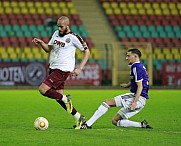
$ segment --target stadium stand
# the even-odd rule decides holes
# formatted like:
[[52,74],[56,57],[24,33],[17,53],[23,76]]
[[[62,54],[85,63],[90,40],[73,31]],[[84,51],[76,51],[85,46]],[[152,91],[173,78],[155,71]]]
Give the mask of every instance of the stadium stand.
[[[0,42],[1,50],[8,50],[0,54],[1,61],[6,61],[4,62],[13,61],[45,61],[48,57],[46,53],[44,53],[41,49],[36,47],[32,42],[33,37],[38,37],[42,39],[47,42],[48,42],[51,35],[53,31],[57,29],[57,25],[50,27],[46,26],[46,19],[50,18],[54,18],[56,21],[61,15],[65,15],[69,17],[71,22],[71,30],[75,33],[83,37],[88,44],[89,48],[95,50],[96,49],[88,32],[83,24],[79,15],[76,10],[72,1],[70,0],[51,0],[51,2],[47,0],[42,0],[41,2],[37,0],[29,0],[25,1],[21,0],[16,0],[8,1],[2,0],[0,3],[1,7],[0,12],[0,38],[1,36]],[[94,57],[97,52],[93,51],[91,57]],[[80,58],[80,53],[79,51],[75,54]],[[5,52],[7,52],[6,56]]]
[[[153,49],[153,63],[155,75],[155,80],[160,74],[161,68],[163,62],[181,62],[181,6],[181,2],[178,0],[154,0],[156,1],[148,0],[99,0],[103,10],[115,33],[121,42],[151,42]],[[143,57],[143,62],[147,64],[146,58],[147,57]]]

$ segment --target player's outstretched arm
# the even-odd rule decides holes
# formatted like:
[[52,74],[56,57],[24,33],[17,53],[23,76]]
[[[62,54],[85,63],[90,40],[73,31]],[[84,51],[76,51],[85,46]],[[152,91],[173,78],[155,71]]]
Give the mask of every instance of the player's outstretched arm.
[[124,83],[120,84],[120,86],[125,88],[129,88],[131,83],[130,82],[128,83]]
[[80,64],[79,68],[75,69],[72,73],[72,75],[77,75],[75,76],[79,75],[85,65],[88,60],[90,54],[90,50],[88,49],[87,48],[84,52],[84,56]]
[[40,45],[44,51],[48,53],[49,51],[50,53],[51,47],[52,46],[50,46],[40,39],[36,38],[35,38],[31,41],[37,45]]

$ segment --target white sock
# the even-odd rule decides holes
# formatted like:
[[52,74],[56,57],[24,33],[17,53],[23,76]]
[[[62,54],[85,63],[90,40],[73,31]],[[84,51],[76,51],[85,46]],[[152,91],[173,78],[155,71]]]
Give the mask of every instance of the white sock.
[[76,113],[74,116],[75,119],[79,119],[81,114],[77,112]]
[[120,119],[117,123],[117,126],[126,127],[141,127],[141,123],[140,122],[136,122],[125,119],[121,120]]
[[66,95],[63,95],[62,100],[64,103],[65,101],[66,103],[67,99]]
[[107,103],[103,102],[98,108],[94,114],[86,123],[89,127],[90,126],[98,119],[107,112],[110,107]]

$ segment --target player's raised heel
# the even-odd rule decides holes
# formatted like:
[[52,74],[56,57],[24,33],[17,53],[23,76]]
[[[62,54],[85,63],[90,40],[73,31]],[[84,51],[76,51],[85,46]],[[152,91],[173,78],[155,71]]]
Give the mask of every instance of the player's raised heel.
[[148,123],[146,120],[143,120],[141,123],[142,128],[148,128],[153,129]]
[[66,95],[67,99],[66,102],[64,102],[66,106],[68,114],[69,113],[71,113],[73,108],[72,104],[71,97],[70,95]]
[[92,129],[92,126],[89,126],[85,123],[81,125],[83,126],[80,127],[80,129]]
[[85,122],[85,116],[81,115],[80,114],[80,118],[76,120],[76,124],[75,129],[80,129],[82,124]]

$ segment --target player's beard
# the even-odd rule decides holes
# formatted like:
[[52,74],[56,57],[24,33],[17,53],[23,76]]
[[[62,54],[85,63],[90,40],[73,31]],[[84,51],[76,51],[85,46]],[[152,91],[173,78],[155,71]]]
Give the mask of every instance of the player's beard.
[[62,37],[67,34],[67,28],[61,33],[59,29],[59,36]]

